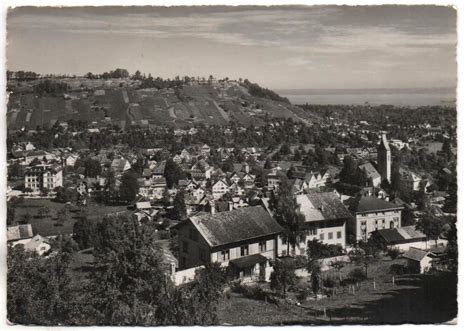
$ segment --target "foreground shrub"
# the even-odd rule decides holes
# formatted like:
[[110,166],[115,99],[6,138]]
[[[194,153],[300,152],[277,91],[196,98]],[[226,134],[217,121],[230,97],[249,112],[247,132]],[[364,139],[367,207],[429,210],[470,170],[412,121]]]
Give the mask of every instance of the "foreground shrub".
[[349,278],[353,279],[356,281],[361,281],[366,279],[366,275],[363,269],[361,268],[354,268],[349,274]]
[[391,248],[387,250],[387,255],[393,260],[394,260],[399,257],[401,253],[399,249],[397,248]]

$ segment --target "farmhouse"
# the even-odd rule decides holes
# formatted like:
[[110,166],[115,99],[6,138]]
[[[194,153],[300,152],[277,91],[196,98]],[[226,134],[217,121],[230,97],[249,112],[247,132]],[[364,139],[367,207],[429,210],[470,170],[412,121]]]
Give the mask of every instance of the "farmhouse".
[[260,206],[241,208],[215,214],[202,213],[192,217],[174,227],[178,230],[179,250],[179,269],[185,269],[195,267],[212,262],[218,262],[227,267],[230,276],[248,281],[257,280],[269,280],[271,268],[269,262],[277,257],[278,243],[277,237],[283,230],[279,224]]

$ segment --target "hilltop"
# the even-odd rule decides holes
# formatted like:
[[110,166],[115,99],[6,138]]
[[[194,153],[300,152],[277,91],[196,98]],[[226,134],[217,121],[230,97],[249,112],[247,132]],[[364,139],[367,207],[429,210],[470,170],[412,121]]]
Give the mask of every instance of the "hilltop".
[[97,78],[76,77],[72,78],[37,78],[29,80],[8,79],[9,98],[7,116],[8,129],[34,129],[38,126],[51,126],[57,121],[80,120],[100,126],[110,124],[124,128],[131,125],[149,126],[172,125],[177,127],[190,126],[200,123],[207,125],[223,125],[234,121],[244,126],[264,124],[266,117],[281,118],[291,118],[297,121],[311,122],[317,118],[308,112],[292,104],[272,91],[261,88],[256,84],[240,81],[208,79],[180,81],[179,85],[171,87],[164,87],[153,84],[144,84],[145,80],[126,78]]

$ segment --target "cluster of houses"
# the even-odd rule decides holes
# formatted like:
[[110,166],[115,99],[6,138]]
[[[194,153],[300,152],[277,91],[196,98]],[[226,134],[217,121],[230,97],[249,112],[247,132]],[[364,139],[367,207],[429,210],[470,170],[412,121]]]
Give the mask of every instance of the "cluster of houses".
[[[342,195],[330,186],[337,181],[340,168],[332,166],[318,170],[306,168],[298,161],[280,161],[270,162],[270,167],[260,167],[261,173],[258,179],[254,168],[263,150],[251,147],[240,150],[249,161],[233,163],[233,169],[227,172],[210,164],[211,147],[205,144],[193,146],[168,157],[188,176],[180,180],[172,189],[168,189],[165,173],[165,161],[157,161],[152,157],[163,149],[149,149],[140,151],[140,156],[146,159],[145,165],[138,177],[137,218],[152,217],[157,213],[153,205],[163,198],[167,190],[172,198],[179,191],[184,192],[187,218],[172,227],[177,231],[179,248],[178,255],[170,268],[170,273],[176,283],[190,281],[194,270],[210,262],[219,262],[227,266],[232,276],[246,280],[268,280],[272,269],[270,261],[282,256],[306,255],[308,241],[316,239],[325,244],[337,245],[346,250],[349,235],[356,240],[366,240],[375,233],[392,246],[408,252],[412,248],[427,250],[432,245],[426,236],[411,227],[402,226],[402,212],[407,205],[399,201],[388,201],[387,195],[381,187],[383,180],[391,180],[391,149],[386,136],[382,133],[375,157],[372,150],[346,150],[351,156],[357,155],[365,160],[358,167],[368,178],[367,186],[354,196]],[[82,167],[75,166],[80,154],[62,150],[59,159],[56,154],[37,151],[29,144],[24,146],[15,146],[15,155],[26,167],[24,179],[25,190],[36,193],[70,184],[82,196],[90,196],[93,187],[99,189],[105,185],[104,172],[111,170],[119,184],[121,176],[137,161],[137,153],[106,150],[90,154],[90,158],[96,160],[101,166],[103,172],[95,178],[87,178]],[[288,179],[301,212],[305,217],[305,240],[291,248],[284,239],[284,230],[273,217],[268,201],[272,191],[277,191],[284,178]],[[46,238],[30,235],[24,238],[9,239],[13,245],[22,243],[27,249],[44,251],[49,243]],[[422,190],[421,177],[408,170],[401,174],[404,185],[411,190]],[[230,148],[218,148],[217,154],[223,162],[235,152]],[[75,180],[64,183],[63,168],[75,167],[75,172],[70,175]]]
[[[263,198],[258,205],[244,208],[234,209],[218,212],[214,208],[210,212],[200,211],[191,215],[187,220],[174,226],[178,233],[179,250],[178,257],[179,273],[185,273],[211,262],[219,262],[228,267],[230,275],[243,281],[267,281],[272,270],[269,261],[286,255],[297,256],[306,254],[308,242],[316,239],[324,244],[337,245],[346,250],[349,235],[355,240],[366,240],[372,235],[378,236],[386,243],[387,247],[399,249],[409,261],[409,266],[418,265],[418,271],[422,272],[427,270],[426,261],[430,255],[429,251],[435,243],[413,226],[402,226],[402,212],[406,206],[398,200],[389,201],[383,190],[376,190],[384,179],[389,180],[391,163],[390,146],[383,134],[378,149],[378,167],[363,165],[362,169],[371,175],[373,187],[369,190],[363,190],[355,196],[351,197],[341,195],[335,190],[313,190],[325,186],[324,174],[311,172],[305,173],[298,167],[294,168],[292,184],[301,183],[295,186],[302,189],[294,190],[296,200],[301,212],[305,217],[305,239],[292,248],[284,239],[284,230],[273,217],[271,209],[268,205],[268,199]],[[446,240],[440,240],[440,246],[446,245]],[[187,280],[182,277],[176,277],[181,282]],[[420,250],[424,254],[416,254]]]

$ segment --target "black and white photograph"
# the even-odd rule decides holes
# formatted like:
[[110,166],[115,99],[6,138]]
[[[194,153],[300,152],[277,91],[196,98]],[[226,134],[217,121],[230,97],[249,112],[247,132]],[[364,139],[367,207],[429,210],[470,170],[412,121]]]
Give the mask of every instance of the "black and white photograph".
[[11,326],[302,326],[436,324],[458,324],[458,95],[458,8],[451,5],[313,5],[105,6],[98,3],[94,6],[12,6],[6,9],[5,115],[5,245],[6,311],[2,318]]

